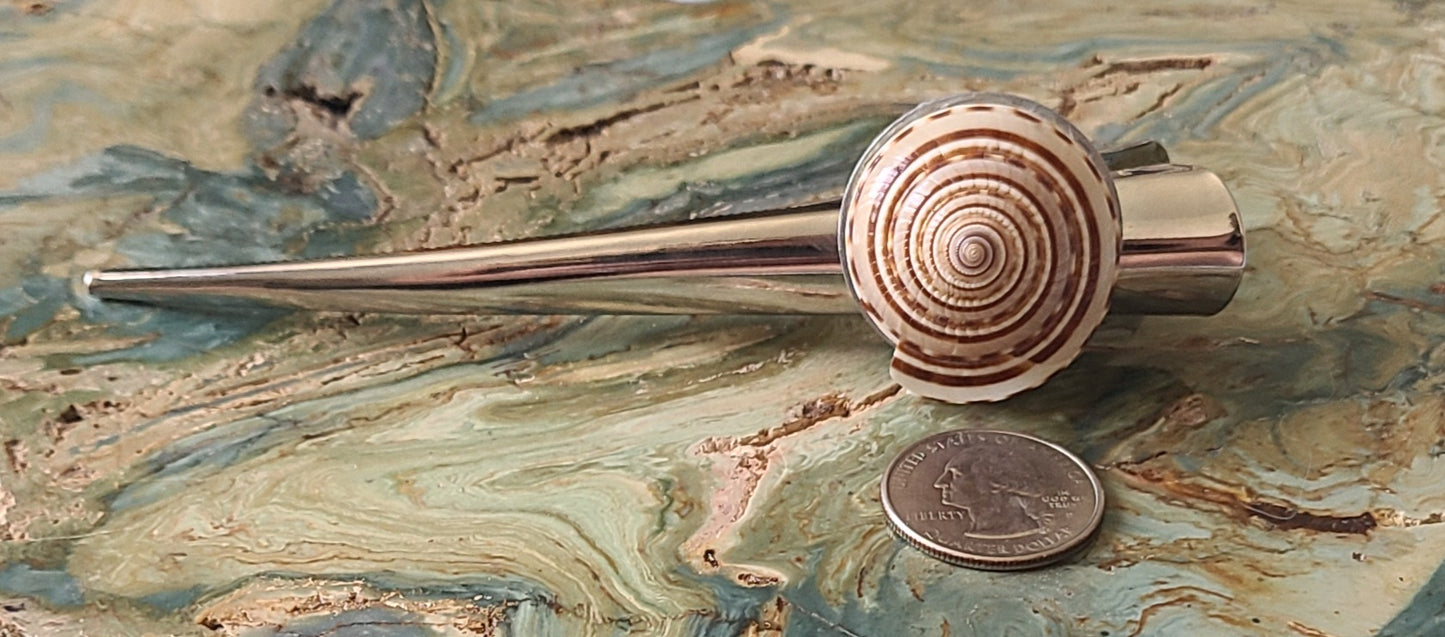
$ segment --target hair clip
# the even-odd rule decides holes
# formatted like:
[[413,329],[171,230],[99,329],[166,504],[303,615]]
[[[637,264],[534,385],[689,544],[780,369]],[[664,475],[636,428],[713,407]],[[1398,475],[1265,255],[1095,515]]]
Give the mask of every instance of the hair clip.
[[1000,94],[967,94],[921,104],[882,131],[858,162],[841,199],[809,206],[672,224],[405,253],[281,263],[199,268],[86,272],[84,283],[95,297],[189,307],[241,302],[321,310],[465,314],[845,314],[861,312],[895,348],[891,375],[905,388],[919,395],[956,403],[1000,400],[1040,384],[1075,359],[1106,313],[1210,315],[1224,308],[1236,291],[1245,265],[1244,236],[1236,205],[1220,178],[1201,168],[1171,164],[1162,146],[1151,142],[1103,155],[1065,118],[1035,102]]

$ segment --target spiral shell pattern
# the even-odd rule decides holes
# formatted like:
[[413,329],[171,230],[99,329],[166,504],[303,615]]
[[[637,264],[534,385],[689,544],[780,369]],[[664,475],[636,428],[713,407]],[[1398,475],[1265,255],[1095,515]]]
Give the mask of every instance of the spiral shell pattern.
[[1038,385],[1072,361],[1105,315],[1117,272],[1122,229],[1118,201],[1104,161],[1075,127],[1042,105],[1009,96],[976,93],[924,104],[894,123],[877,138],[854,171],[844,201],[839,238],[847,279],[865,314],[895,346],[892,376],[910,392],[956,403],[999,400]]

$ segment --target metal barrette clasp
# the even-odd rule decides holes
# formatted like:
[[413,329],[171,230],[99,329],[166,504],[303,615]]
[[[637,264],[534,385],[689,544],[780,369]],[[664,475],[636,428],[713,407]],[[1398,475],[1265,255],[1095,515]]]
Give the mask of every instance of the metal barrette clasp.
[[1245,261],[1243,232],[1236,205],[1218,176],[1200,168],[1171,164],[1163,148],[1152,142],[1103,155],[1063,117],[1034,102],[999,94],[968,94],[921,104],[883,131],[860,160],[841,199],[809,206],[675,224],[388,255],[204,268],[88,272],[83,282],[97,298],[204,307],[236,301],[322,310],[478,314],[847,314],[861,311],[895,347],[892,377],[916,394],[956,403],[999,400],[1038,385],[1073,360],[1109,309],[1119,313],[1209,315],[1223,309],[1238,287]]

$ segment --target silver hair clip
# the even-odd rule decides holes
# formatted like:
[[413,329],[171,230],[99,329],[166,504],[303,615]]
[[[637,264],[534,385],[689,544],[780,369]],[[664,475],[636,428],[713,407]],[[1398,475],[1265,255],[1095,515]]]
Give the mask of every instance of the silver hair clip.
[[969,94],[922,104],[884,130],[859,161],[840,200],[802,207],[675,224],[388,255],[204,268],[88,272],[83,282],[96,297],[179,306],[205,306],[238,301],[307,309],[404,313],[515,314],[863,314],[895,347],[891,374],[903,387],[919,395],[957,403],[999,400],[1038,385],[1075,359],[1106,313],[1211,315],[1230,302],[1245,265],[1243,232],[1235,202],[1220,179],[1204,169],[1172,164],[1161,146],[1150,143],[1103,155],[1066,119],[1037,103],[1002,94]]

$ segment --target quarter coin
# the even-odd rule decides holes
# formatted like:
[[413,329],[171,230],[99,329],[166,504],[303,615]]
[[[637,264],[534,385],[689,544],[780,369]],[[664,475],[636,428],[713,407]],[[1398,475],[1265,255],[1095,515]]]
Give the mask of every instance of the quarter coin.
[[960,430],[932,435],[908,447],[886,468],[880,493],[889,525],[901,538],[932,557],[961,566],[989,570],[1018,570],[1042,566],[1066,558],[1088,544],[1103,518],[1104,494],[1097,476],[1080,458],[1055,444],[1028,435],[996,430]]

